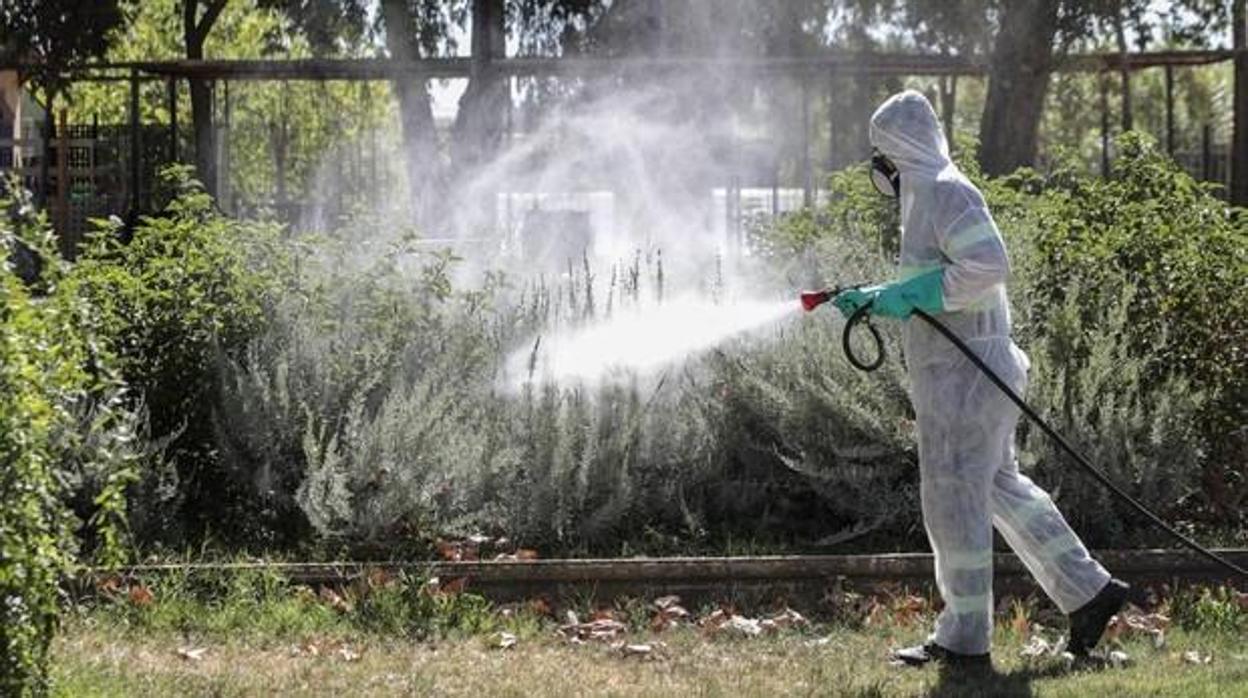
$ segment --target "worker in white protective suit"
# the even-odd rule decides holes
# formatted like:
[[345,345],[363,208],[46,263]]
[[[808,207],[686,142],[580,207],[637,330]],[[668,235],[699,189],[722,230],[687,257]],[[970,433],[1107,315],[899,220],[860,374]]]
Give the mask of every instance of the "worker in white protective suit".
[[967,343],[1015,392],[1024,393],[1029,359],[1012,341],[1006,289],[1008,262],[1004,243],[981,193],[950,160],[947,142],[932,106],[920,93],[908,91],[890,97],[871,117],[870,136],[873,147],[872,179],[883,193],[900,198],[902,230],[898,282],[841,292],[832,302],[847,316],[868,302],[871,314],[904,320],[904,349],[918,432],[922,513],[935,560],[936,583],[945,605],[926,644],[894,651],[894,659],[918,666],[937,659],[947,663],[988,664],[992,623],[992,529],[994,524],[1046,592],[1071,621],[1070,650],[1084,654],[1098,642],[1109,620],[1124,605],[1128,588],[1095,561],[1046,493],[1018,470],[1013,437],[1020,410],[946,339],[921,319],[907,319],[916,307],[933,315]]

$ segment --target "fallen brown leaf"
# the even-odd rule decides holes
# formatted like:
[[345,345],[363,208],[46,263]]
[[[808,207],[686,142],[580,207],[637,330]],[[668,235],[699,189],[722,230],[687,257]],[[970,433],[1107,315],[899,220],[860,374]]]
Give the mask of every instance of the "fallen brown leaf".
[[[609,618],[601,618],[584,623],[570,623],[561,627],[558,631],[566,638],[577,640],[591,640],[600,641],[613,639],[627,631],[627,626],[622,622]],[[570,613],[571,618],[576,617]]]
[[148,588],[140,584],[137,584],[129,588],[128,595],[128,599],[130,603],[136,606],[143,607],[151,605],[154,601],[154,596]]
[[321,587],[318,594],[321,600],[335,610],[346,614],[352,610],[351,604],[340,594],[336,591],[328,587]]
[[657,598],[653,603],[657,610],[651,621],[650,626],[653,631],[660,632],[687,619],[691,615],[688,610],[681,606],[679,596],[671,595]]
[[698,620],[698,625],[704,629],[712,631],[717,629],[729,620],[730,614],[723,609],[717,609],[706,616]]
[[97,579],[96,586],[98,592],[105,595],[115,595],[120,593],[122,589],[122,581],[121,577],[115,574],[111,574]]
[[548,600],[542,597],[538,597],[530,600],[528,603],[528,609],[532,614],[540,616],[549,616],[553,614],[551,606]]

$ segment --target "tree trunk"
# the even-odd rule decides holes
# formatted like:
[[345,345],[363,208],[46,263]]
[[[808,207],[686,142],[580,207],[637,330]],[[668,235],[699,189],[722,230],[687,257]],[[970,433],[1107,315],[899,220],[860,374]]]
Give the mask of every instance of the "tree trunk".
[[[210,83],[201,79],[188,79],[192,110],[192,126],[194,130],[196,167],[198,177],[209,193],[215,196],[217,179],[215,142],[212,119],[212,99]],[[191,60],[202,60],[205,40],[228,0],[183,0],[183,31],[187,58]],[[207,1],[201,18],[198,12],[200,3]]]
[[461,228],[488,226],[494,224],[495,199],[501,183],[495,178],[481,176],[497,155],[504,136],[509,95],[509,81],[497,71],[490,61],[505,56],[505,0],[473,0],[471,49],[473,61],[470,81],[460,100],[452,135],[452,164],[455,180],[454,191],[468,199],[469,206],[456,206],[456,225]]
[[1033,164],[1036,152],[1038,129],[1051,71],[1053,44],[1056,33],[1059,3],[1048,0],[1019,0],[1003,4],[1000,29],[996,38],[989,78],[988,92],[981,122],[981,140],[980,162],[985,173],[992,175],[1006,174],[1020,167]]
[[[435,221],[437,197],[441,187],[442,168],[437,151],[436,134],[431,102],[425,76],[402,73],[394,77],[393,84],[398,100],[410,199],[416,225],[426,231]],[[386,30],[387,49],[392,60],[402,63],[413,61],[419,57],[419,49],[415,41],[415,21],[405,0],[382,0],[381,8]]]
[[[215,197],[217,177],[215,157],[216,151],[212,117],[211,88],[208,82],[200,79],[189,79],[189,85],[195,146],[195,159],[197,176],[204,185],[207,191]],[[187,56],[192,59],[197,56]]]
[[1120,69],[1121,91],[1121,116],[1122,130],[1126,132],[1134,129],[1131,81],[1131,75],[1126,63],[1129,52],[1129,47],[1126,39],[1122,3],[1120,2],[1114,21],[1117,47],[1122,64]]
[[505,0],[473,0],[472,33],[472,75],[467,88],[460,100],[454,131],[454,163],[457,169],[469,171],[486,163],[495,154],[503,136],[507,94],[507,81],[491,64],[492,59],[505,57]]
[[1232,143],[1232,172],[1231,195],[1232,203],[1242,206],[1248,206],[1248,11],[1246,7],[1248,0],[1235,0],[1233,7],[1233,45],[1235,49],[1234,100],[1234,129]]

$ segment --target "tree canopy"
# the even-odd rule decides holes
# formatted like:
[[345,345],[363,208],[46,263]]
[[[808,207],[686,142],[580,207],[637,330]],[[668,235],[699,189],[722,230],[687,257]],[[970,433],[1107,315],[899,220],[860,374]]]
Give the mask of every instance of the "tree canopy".
[[63,86],[63,73],[66,68],[102,56],[108,48],[110,32],[122,24],[123,16],[118,0],[93,0],[89,3],[78,0],[0,0],[0,63],[25,65],[23,77],[39,88],[54,92]]

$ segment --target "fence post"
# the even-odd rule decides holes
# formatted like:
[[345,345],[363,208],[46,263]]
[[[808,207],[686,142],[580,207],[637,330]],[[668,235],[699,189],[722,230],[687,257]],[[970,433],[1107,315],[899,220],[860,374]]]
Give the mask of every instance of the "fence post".
[[68,133],[67,112],[63,107],[59,114],[57,136],[57,182],[54,221],[55,227],[58,234],[63,256],[68,259],[73,259],[75,245],[69,227],[69,185],[68,158],[69,144]]
[[[90,188],[93,204],[93,209],[99,203],[98,199],[101,198],[100,191],[97,180],[97,171],[99,164],[99,159],[98,155],[99,147],[99,118],[98,113],[93,113],[92,118],[91,143],[89,164],[90,170]],[[100,215],[99,211],[95,211],[94,215]]]
[[779,189],[780,165],[778,153],[773,153],[773,160],[771,170],[771,211],[773,220],[779,217],[780,210]]
[[176,77],[170,77],[167,84],[168,92],[168,106],[170,114],[170,120],[169,124],[170,138],[168,159],[170,163],[175,163],[179,162],[178,148],[178,98],[177,81]]
[[1167,64],[1165,67],[1165,90],[1166,110],[1165,114],[1166,132],[1166,141],[1167,153],[1173,158],[1175,151],[1174,97],[1174,73],[1172,65]]
[[1105,73],[1101,71],[1100,75],[1101,101],[1100,99],[1101,116],[1102,177],[1108,178],[1110,174],[1110,119],[1108,101],[1109,85]]
[[953,146],[954,136],[958,77],[956,73],[950,75],[942,76],[940,83],[942,119],[946,137],[950,145]]
[[1206,124],[1202,129],[1201,160],[1202,181],[1210,181],[1212,178],[1212,125]]
[[141,205],[140,188],[140,165],[141,155],[139,101],[139,81],[136,69],[131,69],[130,80],[129,126],[130,136],[130,175],[131,197],[130,213],[133,215],[138,213]]
[[808,75],[803,71],[801,79],[801,88],[800,92],[801,104],[802,136],[801,140],[802,148],[801,161],[803,181],[803,202],[805,207],[811,207],[813,202],[812,187],[813,183],[812,164],[810,154],[810,124]]
[[42,138],[39,171],[39,183],[37,201],[40,208],[46,209],[48,201],[48,192],[50,175],[49,171],[53,137],[55,128],[54,115],[55,92],[49,92],[42,128],[40,129]]

